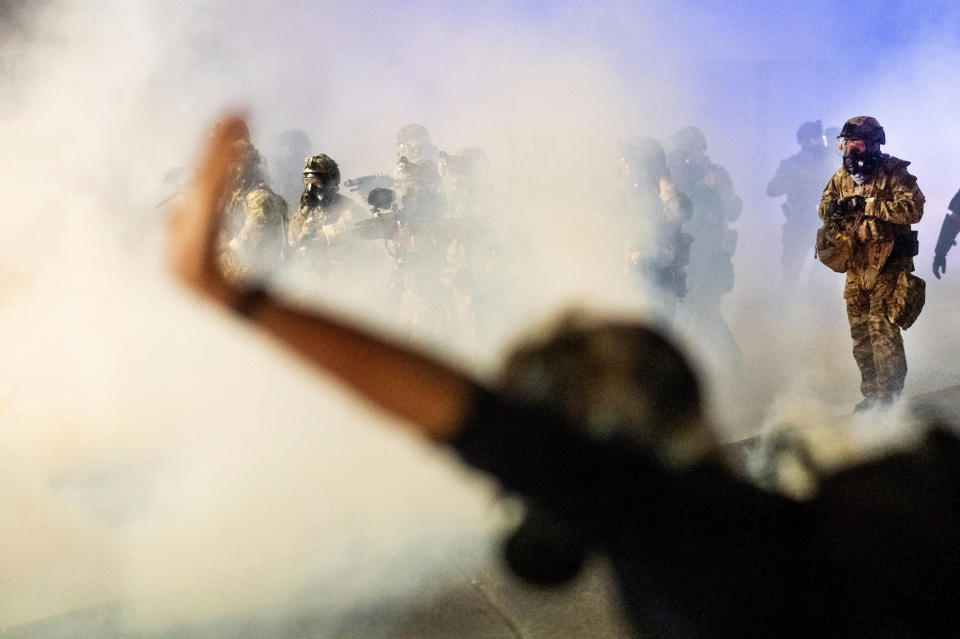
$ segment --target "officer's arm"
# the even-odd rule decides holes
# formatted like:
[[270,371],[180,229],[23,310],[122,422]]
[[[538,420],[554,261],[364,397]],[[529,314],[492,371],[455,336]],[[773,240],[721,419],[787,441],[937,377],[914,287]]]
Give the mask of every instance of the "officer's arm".
[[241,134],[242,120],[230,120],[214,136],[197,172],[197,177],[183,207],[170,219],[169,258],[173,272],[180,281],[207,300],[223,307],[231,307],[307,362],[331,374],[378,406],[401,417],[424,434],[435,439],[449,439],[459,431],[479,386],[470,377],[434,358],[393,343],[327,315],[301,311],[254,291],[239,291],[225,279],[217,264],[216,247],[232,164],[236,161],[236,150],[232,143]]
[[767,195],[770,197],[777,197],[786,194],[786,183],[787,181],[786,176],[787,172],[785,164],[785,161],[781,161],[777,171],[767,186]]
[[866,202],[864,216],[873,217],[897,224],[913,224],[919,222],[923,213],[924,196],[918,187],[916,178],[905,171],[899,176],[891,176],[892,188],[892,199],[873,199]]
[[724,216],[727,221],[735,221],[740,215],[742,211],[742,199],[736,195],[733,184],[732,179],[727,171],[721,167],[714,165],[711,175],[709,179],[715,186],[719,194]]
[[335,223],[323,225],[320,230],[327,242],[331,244],[337,242],[353,227],[352,219],[352,207],[347,207],[341,213]]
[[818,214],[821,220],[825,221],[831,216],[831,212],[835,209],[835,204],[840,198],[839,182],[836,174],[833,175],[828,182],[823,192],[818,210]]

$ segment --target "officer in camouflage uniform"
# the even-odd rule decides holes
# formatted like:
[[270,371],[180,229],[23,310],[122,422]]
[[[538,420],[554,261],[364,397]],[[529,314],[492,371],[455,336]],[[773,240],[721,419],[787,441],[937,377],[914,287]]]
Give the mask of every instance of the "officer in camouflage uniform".
[[734,287],[734,273],[732,259],[736,246],[737,232],[729,228],[729,224],[738,218],[742,209],[742,201],[734,192],[732,181],[727,171],[712,162],[706,154],[707,144],[701,129],[690,126],[680,130],[669,139],[667,160],[671,175],[678,188],[689,197],[693,205],[693,212],[690,221],[682,229],[693,237],[687,271],[688,291],[684,304],[689,331],[700,336],[701,340],[725,359],[739,359],[739,352],[721,309],[721,297]]
[[933,265],[933,272],[936,278],[940,279],[942,273],[946,273],[946,256],[952,246],[956,245],[956,238],[960,230],[960,191],[958,191],[951,200],[948,206],[949,213],[945,217],[942,224],[935,250],[935,255]]
[[288,242],[292,253],[302,268],[306,269],[307,280],[313,280],[333,277],[351,257],[354,209],[358,209],[349,198],[339,193],[340,173],[337,163],[324,153],[306,159],[303,171],[303,189],[298,210],[291,220],[288,231]]
[[492,336],[493,326],[499,318],[498,310],[502,307],[505,297],[511,293],[507,268],[507,248],[509,244],[503,234],[510,231],[496,224],[497,217],[508,205],[497,192],[490,179],[490,163],[484,151],[476,147],[467,147],[452,155],[441,151],[439,169],[443,182],[446,203],[445,232],[449,240],[446,249],[445,282],[449,287],[454,319],[462,337],[470,341],[485,340]]
[[287,207],[286,202],[268,187],[260,156],[248,139],[236,141],[238,161],[234,169],[233,189],[227,207],[220,252],[222,265],[227,276],[234,280],[269,277],[282,263],[284,242],[283,231]]
[[[398,321],[412,332],[425,336],[437,336],[455,324],[451,312],[449,287],[443,280],[449,242],[446,200],[440,190],[440,177],[437,163],[429,158],[439,158],[439,152],[433,145],[425,128],[420,125],[406,125],[399,133],[397,139],[397,162],[395,168],[395,182],[400,188],[399,202],[393,189],[376,187],[367,196],[374,215],[356,224],[355,235],[364,239],[381,240],[393,261],[389,298],[398,313]],[[413,161],[402,153],[409,153],[420,161]]]
[[661,301],[668,316],[675,314],[677,302],[685,297],[687,290],[687,268],[692,237],[681,230],[681,226],[692,218],[693,206],[688,196],[677,188],[671,180],[664,149],[655,139],[640,137],[623,146],[621,162],[622,175],[626,182],[625,190],[628,236],[625,246],[625,270],[628,275],[640,276],[644,283],[653,283],[661,294]]
[[838,162],[834,153],[827,145],[820,120],[813,122],[806,122],[798,128],[796,136],[801,151],[781,162],[774,176],[767,187],[767,195],[771,197],[787,196],[782,208],[786,219],[782,232],[782,275],[784,283],[792,285],[796,282],[807,256],[812,254],[812,248],[819,220],[814,214],[821,196],[823,185],[835,172]]
[[830,234],[843,240],[850,251],[844,294],[846,302],[854,355],[862,376],[861,391],[864,397],[856,409],[888,405],[895,401],[903,388],[907,367],[900,327],[891,319],[893,307],[908,274],[914,270],[913,257],[917,251],[916,235],[909,226],[920,221],[923,211],[924,197],[917,185],[917,179],[906,171],[909,162],[879,152],[886,134],[876,119],[868,116],[859,116],[846,121],[839,138],[843,152],[843,165],[828,182],[821,199],[819,214]]

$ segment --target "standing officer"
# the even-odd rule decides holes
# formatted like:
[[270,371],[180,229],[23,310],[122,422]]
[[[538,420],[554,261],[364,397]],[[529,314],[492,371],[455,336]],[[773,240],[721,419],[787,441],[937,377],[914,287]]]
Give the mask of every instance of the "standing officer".
[[885,132],[874,117],[858,116],[846,121],[839,136],[844,165],[828,181],[818,211],[826,232],[818,232],[818,252],[825,249],[827,240],[845,251],[842,264],[833,264],[832,269],[846,272],[845,297],[855,359],[862,375],[861,390],[864,397],[856,410],[893,404],[903,388],[907,367],[900,329],[911,325],[922,306],[924,282],[913,275],[913,258],[917,253],[917,237],[910,225],[920,221],[923,211],[924,197],[917,185],[917,179],[905,169],[911,163],[880,152],[880,145],[885,144]]

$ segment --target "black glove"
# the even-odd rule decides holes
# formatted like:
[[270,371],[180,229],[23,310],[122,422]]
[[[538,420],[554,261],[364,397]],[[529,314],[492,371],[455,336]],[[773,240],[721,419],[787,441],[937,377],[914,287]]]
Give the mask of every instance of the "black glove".
[[945,258],[950,249],[956,244],[956,238],[960,231],[960,217],[952,213],[948,213],[945,217],[941,227],[937,243],[935,247],[935,256],[933,265],[934,275],[940,280],[940,274],[946,272],[946,263]]
[[853,195],[843,198],[838,202],[838,206],[843,214],[853,214],[862,213],[865,209],[866,199],[860,195]]
[[843,215],[840,210],[838,201],[831,199],[824,204],[824,219],[830,221],[835,221]]
[[933,272],[936,278],[940,280],[941,273],[945,274],[946,270],[946,262],[945,255],[935,255],[933,263]]

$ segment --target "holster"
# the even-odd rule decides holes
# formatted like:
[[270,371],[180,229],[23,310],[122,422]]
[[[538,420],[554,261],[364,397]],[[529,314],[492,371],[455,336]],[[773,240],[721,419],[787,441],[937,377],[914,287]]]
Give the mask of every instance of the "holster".
[[903,330],[908,329],[915,321],[919,315],[925,303],[925,281],[909,272],[903,271],[899,276],[892,297],[887,305],[887,315],[889,320]]
[[908,233],[897,235],[894,239],[894,245],[891,253],[891,257],[913,257],[919,254],[918,231],[911,231]]

